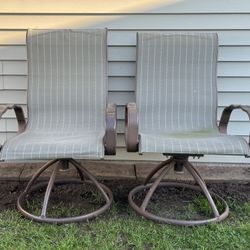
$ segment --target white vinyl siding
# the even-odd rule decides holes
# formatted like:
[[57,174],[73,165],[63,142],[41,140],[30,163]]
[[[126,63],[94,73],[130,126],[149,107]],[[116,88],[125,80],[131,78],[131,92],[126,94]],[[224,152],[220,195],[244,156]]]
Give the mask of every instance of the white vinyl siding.
[[[250,104],[250,0],[224,0],[218,1],[214,0],[158,1],[145,1],[151,5],[147,8],[140,7],[139,2],[143,7],[143,1],[138,1],[138,6],[125,10],[125,3],[115,3],[121,7],[116,10],[106,7],[103,12],[101,7],[66,8],[64,0],[61,6],[46,9],[38,6],[35,0],[27,0],[30,4],[12,8],[6,3],[2,9],[0,3],[0,105],[12,103],[21,104],[27,115],[26,106],[27,98],[26,94],[27,84],[27,77],[26,32],[28,28],[54,29],[61,28],[96,28],[108,27],[108,33],[109,101],[116,102],[118,106],[118,154],[114,159],[161,159],[157,156],[139,156],[135,154],[126,154],[124,148],[123,132],[124,128],[124,106],[127,102],[135,100],[135,85],[136,31],[156,31],[179,32],[183,31],[200,32],[217,32],[219,36],[218,77],[218,120],[224,107],[231,104]],[[241,135],[247,138],[250,131],[247,115],[240,111],[234,111],[229,127],[229,133]],[[17,124],[15,120],[14,112],[10,111],[0,121],[0,142],[2,143],[8,138],[14,135],[17,130]],[[205,157],[202,161],[243,162],[250,163],[249,158],[228,157]],[[45,5],[55,1],[45,1]],[[98,5],[100,1],[93,0]]]

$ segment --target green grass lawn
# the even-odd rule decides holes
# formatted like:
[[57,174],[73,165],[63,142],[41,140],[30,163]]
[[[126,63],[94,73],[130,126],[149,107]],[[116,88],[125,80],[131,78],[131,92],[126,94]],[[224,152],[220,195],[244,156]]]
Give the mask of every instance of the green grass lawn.
[[125,208],[126,211],[121,211],[119,204],[114,203],[111,210],[103,216],[87,223],[72,224],[64,225],[55,225],[35,223],[23,218],[16,210],[5,210],[0,215],[0,249],[76,249],[91,249],[95,250],[102,249],[146,249],[144,250],[154,249],[250,249],[250,202],[242,203],[231,199],[228,201],[230,208],[230,215],[223,223],[190,228],[159,224],[143,219],[135,214],[131,209]]

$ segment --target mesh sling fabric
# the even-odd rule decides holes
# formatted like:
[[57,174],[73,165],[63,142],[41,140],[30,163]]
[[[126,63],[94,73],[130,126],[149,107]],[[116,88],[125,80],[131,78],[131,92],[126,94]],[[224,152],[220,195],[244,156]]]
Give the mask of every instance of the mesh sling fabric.
[[106,29],[94,29],[92,30],[29,30],[27,35],[28,57],[28,124],[25,132],[16,136],[5,143],[2,150],[1,160],[10,160],[45,159],[64,158],[80,158],[84,159],[95,158],[102,158],[104,154],[103,138],[105,133],[105,116],[107,88],[106,49]]
[[175,154],[217,154],[250,155],[249,147],[244,139],[237,136],[227,135],[219,133],[217,125],[217,85],[216,81],[217,75],[217,61],[218,41],[217,34],[209,33],[202,33],[190,34],[182,33],[176,34],[172,33],[155,33],[139,32],[137,38],[137,80],[136,99],[138,108],[139,128],[140,143],[139,148],[140,152],[151,152]]

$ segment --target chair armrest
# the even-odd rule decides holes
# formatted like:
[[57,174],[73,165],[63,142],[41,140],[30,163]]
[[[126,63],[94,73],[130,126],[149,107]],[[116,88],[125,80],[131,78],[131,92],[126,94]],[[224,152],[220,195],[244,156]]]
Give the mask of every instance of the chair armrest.
[[6,111],[13,109],[14,109],[16,117],[18,124],[18,133],[22,133],[25,130],[26,126],[26,122],[23,110],[21,106],[17,105],[10,105],[6,106],[1,106],[0,109],[0,120],[2,116]]
[[219,124],[219,131],[222,133],[227,133],[227,129],[228,123],[229,122],[232,111],[236,109],[240,109],[248,114],[249,119],[250,121],[250,106],[242,105],[231,105],[224,108],[226,109],[223,110]]
[[[227,107],[226,106],[222,113],[221,118],[219,124],[219,131],[226,134],[227,132],[227,128],[230,118],[232,111],[236,109],[240,109],[245,112],[246,112],[250,121],[250,106],[244,105],[231,105]],[[249,140],[249,144],[250,146],[250,142]]]
[[106,113],[106,130],[104,140],[105,154],[108,155],[115,155],[116,153],[116,119],[117,117],[116,104],[113,103],[109,103],[107,106]]
[[137,152],[138,150],[138,120],[136,103],[132,103],[132,102],[127,104],[125,112],[125,140],[126,144],[127,152]]

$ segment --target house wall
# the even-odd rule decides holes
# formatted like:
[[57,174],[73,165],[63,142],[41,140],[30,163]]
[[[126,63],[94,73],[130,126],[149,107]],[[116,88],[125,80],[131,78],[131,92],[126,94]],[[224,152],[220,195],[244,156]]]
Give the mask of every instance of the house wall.
[[[219,36],[218,90],[218,120],[224,107],[230,104],[250,104],[250,0],[244,0],[146,0],[128,1],[100,0],[85,1],[73,0],[69,1],[63,0],[46,0],[42,1],[28,0],[0,1],[0,105],[12,103],[21,104],[24,108],[26,115],[27,63],[27,51],[25,41],[26,32],[28,28],[50,29],[61,28],[84,28],[107,27],[108,31],[109,101],[118,103],[118,153],[115,159],[125,160],[130,159],[154,160],[163,159],[158,155],[149,154],[144,156],[125,153],[123,136],[124,126],[124,106],[127,102],[136,100],[134,94],[135,86],[136,31],[166,31],[177,32],[182,31],[203,32],[217,32]],[[229,127],[229,133],[248,137],[250,128],[246,114],[239,111],[234,111]],[[13,112],[8,112],[0,122],[0,143],[14,135],[18,129]],[[201,161],[230,162],[241,162],[250,163],[250,160],[243,157],[220,157],[205,157]]]

